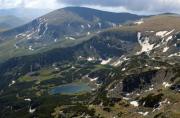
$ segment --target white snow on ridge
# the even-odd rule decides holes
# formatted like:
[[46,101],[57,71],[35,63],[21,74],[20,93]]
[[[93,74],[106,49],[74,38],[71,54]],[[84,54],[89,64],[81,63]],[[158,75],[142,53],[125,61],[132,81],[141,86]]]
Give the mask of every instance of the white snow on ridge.
[[86,27],[83,25],[81,25],[81,28],[84,29]]
[[87,31],[87,35],[90,35],[92,33],[88,32]]
[[144,116],[148,115],[149,112],[137,112],[140,114]]
[[169,48],[170,47],[165,47],[163,50],[163,52],[167,52],[167,51]]
[[138,32],[137,34],[138,42],[140,40],[141,36],[141,32]]
[[102,23],[99,22],[98,25],[100,29],[102,27]]
[[57,39],[54,39],[54,42],[57,42]]
[[138,41],[142,49],[140,49],[142,50],[136,53],[139,54],[143,52],[148,52],[152,50],[154,46],[154,44],[150,44],[149,42],[149,38],[147,37],[144,38],[144,41],[142,41],[141,42],[140,37],[138,34]]
[[147,32],[153,33],[155,31],[144,31]]
[[130,98],[124,97],[121,99],[126,100],[130,100]]
[[132,101],[129,103],[135,107],[138,107],[139,105],[140,104],[136,101]]
[[167,57],[179,56],[180,56],[180,52],[178,52],[173,54],[172,54]]
[[37,110],[35,108],[33,109],[32,110],[30,106],[29,110],[29,114],[30,112],[31,114],[35,112]]
[[165,36],[167,36],[174,32],[176,30],[174,29],[170,31],[165,34]]
[[36,32],[32,32],[26,35],[27,40],[28,39],[31,39],[32,37],[32,35]]
[[158,70],[162,68],[158,67],[154,67],[154,69],[157,69]]
[[94,61],[96,59],[93,57],[89,57],[88,56],[87,61]]
[[154,90],[155,89],[151,87],[147,90],[144,91],[147,92]]
[[88,28],[91,28],[91,26],[92,25],[88,24]]
[[110,58],[107,60],[102,60],[101,64],[104,65],[108,64],[112,59]]
[[24,101],[28,101],[31,102],[31,99],[29,98],[25,98]]
[[90,81],[92,82],[97,80],[99,78],[97,77],[93,78],[91,78]]
[[29,49],[31,51],[35,50],[31,47],[33,46],[29,46],[28,50]]
[[162,85],[166,88],[171,86],[172,84],[167,83],[169,82],[163,82],[163,84]]
[[130,59],[128,58],[123,55],[121,57],[110,65],[114,66],[118,66],[120,65],[125,61]]
[[10,84],[8,85],[9,87],[15,84],[17,82],[13,80],[12,80]]
[[162,38],[169,35],[175,31],[175,29],[172,30],[168,32],[169,31],[162,31],[156,32],[156,36],[158,36]]
[[133,22],[135,23],[133,24],[135,24],[139,25],[144,23],[143,19],[142,19],[138,21]]
[[164,37],[167,32],[168,34],[168,31],[158,31],[160,32],[156,32],[156,36],[162,37],[163,38]]
[[170,40],[174,37],[170,36],[166,39],[166,42],[170,42],[168,41]]
[[48,29],[48,23],[44,23],[46,24],[44,25],[45,29],[43,33],[43,36],[45,34]]
[[21,33],[15,36],[17,38],[26,36],[26,34],[25,33]]
[[76,39],[72,37],[65,37],[65,39],[74,40]]
[[122,71],[125,71],[126,69],[127,68],[122,68]]

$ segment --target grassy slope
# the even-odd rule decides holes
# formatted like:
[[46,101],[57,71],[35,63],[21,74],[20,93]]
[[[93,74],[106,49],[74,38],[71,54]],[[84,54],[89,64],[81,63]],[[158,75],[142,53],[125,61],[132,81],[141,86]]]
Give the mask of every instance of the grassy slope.
[[180,26],[177,24],[180,24],[180,16],[176,15],[161,15],[157,16],[153,16],[148,18],[144,18],[143,23],[138,25],[127,24],[126,25],[119,28],[110,29],[113,31],[115,30],[130,31],[165,31],[163,30],[168,31],[170,31],[174,29],[177,31],[179,31],[180,30]]

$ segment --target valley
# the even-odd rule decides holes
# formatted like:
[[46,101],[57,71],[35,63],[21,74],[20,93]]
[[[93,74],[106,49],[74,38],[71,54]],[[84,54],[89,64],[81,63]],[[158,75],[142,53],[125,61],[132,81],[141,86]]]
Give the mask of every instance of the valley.
[[14,116],[18,118],[76,118],[179,118],[180,114],[180,28],[179,24],[180,16],[176,14],[163,14],[151,16],[143,16],[126,13],[118,13],[106,12],[98,10],[81,7],[67,7],[52,12],[46,15],[36,19],[29,23],[13,29],[6,31],[0,33],[0,117],[5,118],[13,118]]

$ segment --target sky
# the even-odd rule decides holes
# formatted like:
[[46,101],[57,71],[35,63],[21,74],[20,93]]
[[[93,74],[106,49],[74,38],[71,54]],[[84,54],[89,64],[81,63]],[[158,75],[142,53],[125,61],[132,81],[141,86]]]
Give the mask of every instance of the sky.
[[37,9],[53,10],[69,6],[80,6],[93,8],[102,10],[106,11],[117,12],[129,12],[139,14],[153,14],[167,12],[176,13],[180,13],[180,0],[0,0],[0,9],[22,8]]

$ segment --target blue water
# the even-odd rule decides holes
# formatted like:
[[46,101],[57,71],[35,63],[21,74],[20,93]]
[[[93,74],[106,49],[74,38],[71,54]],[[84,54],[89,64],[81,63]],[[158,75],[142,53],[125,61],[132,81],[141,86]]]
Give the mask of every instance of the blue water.
[[71,84],[63,85],[55,87],[50,90],[50,94],[73,94],[83,92],[90,92],[91,90],[91,89],[87,84],[83,83],[75,83]]

